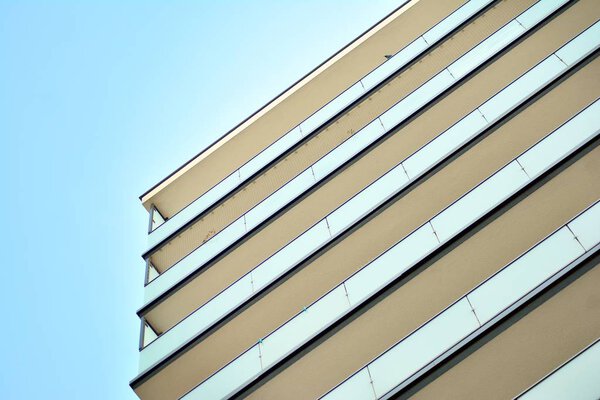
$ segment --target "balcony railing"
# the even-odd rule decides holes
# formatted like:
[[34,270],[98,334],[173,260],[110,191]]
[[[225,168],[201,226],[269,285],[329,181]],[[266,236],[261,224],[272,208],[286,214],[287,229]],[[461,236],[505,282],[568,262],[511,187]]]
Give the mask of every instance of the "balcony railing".
[[[317,300],[201,383],[182,398],[186,400],[208,398],[229,398],[249,382],[256,378],[345,315],[374,296],[381,290],[426,257],[474,224],[512,196],[534,182],[546,172],[597,136],[600,131],[600,101],[596,100],[593,104],[521,154],[425,223],[388,250]],[[586,219],[576,220],[569,228],[576,231],[584,250],[589,250],[600,238],[600,233],[597,229],[600,208],[596,207],[587,212],[592,224]],[[487,321],[491,313],[482,308],[481,320]],[[455,309],[459,312],[463,306],[459,305]],[[477,293],[485,293],[485,288]],[[555,256],[556,261],[563,258]]]
[[444,132],[439,135],[317,223],[266,260],[207,302],[144,348],[141,354],[143,365],[151,365],[185,343],[200,335],[229,313],[254,296],[319,249],[340,235],[347,229],[429,170],[439,162],[457,150],[535,94],[549,82],[561,76],[587,54],[590,49],[578,47],[577,57],[571,59],[568,66],[560,60],[558,54],[562,55],[578,42],[572,41],[525,73]]
[[511,21],[456,60],[428,81],[394,105],[380,116],[331,151],[238,219],[233,222],[153,280],[145,287],[145,302],[149,303],[219,254],[301,194],[322,180],[350,159],[454,85],[471,72],[523,35],[567,1],[542,0]]
[[533,291],[554,278],[575,261],[595,252],[600,241],[600,205],[597,203],[590,208],[479,285],[386,351],[321,398],[325,400],[346,399],[349,393],[371,393],[364,399],[378,399],[386,397],[424,368],[434,362],[445,353],[450,351],[481,328],[496,322],[501,314]]
[[600,338],[599,338],[575,356],[523,393],[516,397],[516,399],[525,400],[554,400],[574,398],[583,400],[587,399],[591,400],[600,399],[600,381],[597,374],[600,370]]
[[148,248],[152,249],[170,237],[182,227],[224,198],[246,182],[256,173],[293,147],[304,138],[311,134],[329,120],[366,93],[440,41],[450,32],[491,3],[494,0],[471,0],[459,8],[364,77],[262,151],[184,208],[165,221],[159,218],[160,224],[150,225],[156,229],[150,231],[148,239]]

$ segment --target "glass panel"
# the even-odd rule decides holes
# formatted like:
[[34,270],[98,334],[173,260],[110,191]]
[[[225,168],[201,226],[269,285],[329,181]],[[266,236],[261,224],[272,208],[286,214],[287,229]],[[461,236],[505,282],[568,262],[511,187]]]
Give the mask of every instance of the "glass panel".
[[140,356],[140,363],[146,368],[151,366],[177,348],[208,328],[218,320],[234,309],[240,303],[252,295],[253,291],[250,275],[247,275],[242,278],[220,293],[201,307],[168,330],[155,341],[141,351]]
[[[225,195],[238,186],[241,181],[240,179],[239,172],[235,171],[212,189],[207,192],[201,199],[198,204],[194,203],[194,209],[206,209],[223,196]],[[177,217],[180,213],[176,214]],[[188,211],[186,208],[186,212]]]
[[365,91],[360,81],[359,81],[342,93],[337,97],[317,111],[310,117],[300,124],[303,135],[306,136],[332,117],[338,112],[360,97]]
[[431,220],[440,242],[445,242],[445,241],[484,214],[496,205],[502,200],[507,198],[518,189],[524,185],[529,179],[517,163],[513,161],[500,170],[464,196],[458,201],[451,205]]
[[376,399],[373,388],[370,381],[370,377],[367,368],[364,368],[351,377],[341,385],[325,395],[323,398],[330,400],[353,400]]
[[338,286],[318,301],[280,327],[262,341],[261,348],[263,365],[267,366],[272,364],[327,326],[350,307],[343,286]]
[[556,52],[557,56],[562,60],[569,65],[573,65],[574,64],[598,48],[600,35],[600,22],[597,22],[575,38]]
[[386,61],[373,71],[362,79],[362,83],[367,90],[369,90],[374,87],[395,72],[411,61],[429,47],[429,45],[421,36],[404,48],[390,59]]
[[240,168],[239,172],[241,180],[244,180],[248,178],[264,166],[271,162],[288,149],[301,140],[303,136],[299,127],[296,127],[290,131],[276,141]]
[[291,200],[299,195],[315,183],[315,179],[310,169],[307,169],[288,182],[246,213],[246,222],[248,229],[252,229],[279,210]]
[[[508,265],[447,309],[406,337],[360,371],[363,375],[361,379],[364,383],[364,373],[368,370],[378,398],[384,395],[440,356],[488,321],[575,260],[585,253],[568,227],[564,226]],[[568,224],[581,224],[585,222],[590,227],[600,227],[600,203],[593,206]],[[337,398],[337,393],[346,393],[345,385],[355,384],[349,379],[322,398]],[[352,300],[356,287],[360,290],[361,286],[349,284],[352,278],[346,283],[350,299]],[[600,233],[595,233],[596,241],[600,241]],[[363,274],[364,281],[368,282],[369,278]]]
[[528,400],[560,400],[564,399],[595,400],[600,398],[600,379],[598,379],[598,373],[600,370],[600,341],[596,343],[578,355],[528,391],[519,397],[519,399]]
[[490,122],[495,121],[504,115],[506,109],[517,105],[529,97],[532,92],[542,87],[556,77],[560,75],[567,68],[555,55],[551,55],[511,84],[480,106],[480,110]]
[[312,168],[317,181],[321,180],[328,174],[374,141],[385,133],[380,122],[376,119],[342,143],[325,156],[315,163]]
[[419,228],[348,279],[345,283],[348,294],[349,300],[353,305],[362,303],[366,298],[402,273],[416,262],[438,246],[438,242],[429,224],[426,224]]
[[192,219],[219,199],[228,193],[240,184],[240,178],[238,172],[236,171],[207,192],[181,211],[175,214],[162,225],[148,236],[148,247],[151,248],[161,242],[177,229]]
[[150,212],[151,216],[151,231],[152,231],[161,225],[165,222],[165,220],[160,213],[155,207],[152,207]]
[[256,290],[265,286],[284,272],[289,270],[306,257],[311,252],[316,249],[329,240],[331,236],[325,220],[323,220],[318,223],[302,234],[265,261],[252,271],[252,274]]
[[156,269],[152,264],[152,263],[148,261],[147,264],[148,271],[147,282],[149,282],[153,280],[157,277],[159,276],[159,272]]
[[487,122],[477,110],[469,114],[447,130],[438,136],[418,151],[405,160],[403,164],[408,175],[413,179],[422,174],[435,164],[482,131],[485,126],[487,126]]
[[414,332],[374,361],[369,364],[369,368],[377,396],[381,397],[426,365],[435,359],[479,327],[471,309],[466,299],[462,299],[456,303]]
[[329,215],[327,219],[332,235],[336,235],[363,216],[367,214],[390,197],[409,181],[401,166],[397,166],[381,177],[349,200]]
[[569,0],[555,0],[547,1],[541,0],[543,1],[539,1],[524,12],[516,18],[518,22],[526,28],[529,29],[533,27],[542,20],[545,16],[549,15],[556,10],[561,6]]
[[502,49],[507,45],[526,31],[517,21],[513,20],[486,39],[453,63],[447,68],[457,80],[465,76],[472,70],[480,65],[493,55]]
[[597,203],[574,220],[567,225],[573,232],[583,247],[588,251],[600,242],[600,203]]
[[497,274],[470,293],[468,297],[481,323],[484,324],[529,292],[584,253],[581,247],[567,228],[563,227],[528,252],[523,255]]
[[517,159],[530,176],[534,177],[542,173],[550,165],[549,160],[557,161],[566,156],[591,138],[597,135],[600,129],[600,102],[598,100],[567,122],[550,135],[545,138]]
[[143,346],[146,346],[152,342],[158,337],[156,333],[154,331],[148,324],[144,323],[142,326],[144,331],[143,332]]
[[380,117],[382,123],[387,131],[393,128],[429,101],[449,87],[456,81],[447,70],[443,70],[403,99],[384,113]]
[[[224,290],[205,304],[194,313],[180,323],[180,325],[186,325],[190,328],[182,327],[181,331],[187,331],[186,337],[190,337],[195,333],[197,334],[233,309],[235,305],[239,304],[253,293],[253,288],[250,275],[246,275]],[[185,320],[186,324],[182,324]]]
[[245,219],[243,216],[216,234],[212,237],[208,238],[203,246],[204,250],[207,254],[207,259],[211,258],[232,243],[236,239],[242,236],[247,230]]
[[205,263],[229,245],[236,239],[242,236],[247,231],[244,217],[241,217],[216,234],[212,237],[207,239],[205,243],[186,257],[191,258],[190,262],[186,262],[186,264],[190,264],[194,267]]
[[156,279],[149,283],[145,288],[145,302],[147,303],[161,294],[168,288],[172,286],[178,282],[199,266],[204,264],[220,251],[230,245],[233,238],[239,238],[247,231],[244,222],[243,217],[235,221],[204,244],[189,254],[162,274]]
[[490,0],[472,0],[469,1],[423,35],[424,39],[430,44],[434,43],[443,38],[447,34],[454,29],[463,21],[468,19],[485,6],[491,2]]
[[217,399],[226,398],[229,393],[246,381],[258,374],[261,370],[261,366],[258,346],[257,344],[231,363],[227,365],[222,369],[203,382],[182,398],[186,400],[194,400]]

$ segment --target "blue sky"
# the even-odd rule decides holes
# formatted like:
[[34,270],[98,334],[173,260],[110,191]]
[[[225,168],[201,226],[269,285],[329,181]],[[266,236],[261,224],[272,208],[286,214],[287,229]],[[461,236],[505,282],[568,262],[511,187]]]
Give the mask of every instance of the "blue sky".
[[139,323],[135,313],[142,300],[143,263],[140,255],[144,249],[147,215],[138,200],[139,195],[396,7],[400,1],[384,0],[305,1],[96,1],[0,1],[0,167],[2,182],[0,205],[8,224],[1,232],[2,271],[0,308],[5,325],[0,332],[0,396],[4,399],[136,399],[127,384],[137,373],[137,347]]

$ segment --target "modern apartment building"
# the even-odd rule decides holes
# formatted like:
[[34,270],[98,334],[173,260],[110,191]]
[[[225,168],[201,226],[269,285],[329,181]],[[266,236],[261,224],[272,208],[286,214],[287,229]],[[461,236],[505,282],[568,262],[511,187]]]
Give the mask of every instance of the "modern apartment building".
[[510,399],[600,399],[600,153],[598,134],[600,130],[600,1],[594,0],[412,0],[404,4],[140,197],[149,214],[148,249],[143,255],[147,267],[144,302],[138,313],[141,320],[139,374],[130,383],[142,400],[247,398],[252,399]]

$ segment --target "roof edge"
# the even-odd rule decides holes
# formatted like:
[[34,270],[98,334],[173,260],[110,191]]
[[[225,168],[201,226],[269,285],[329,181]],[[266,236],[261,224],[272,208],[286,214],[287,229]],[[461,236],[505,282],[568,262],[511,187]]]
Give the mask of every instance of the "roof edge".
[[312,74],[357,42],[364,36],[375,29],[394,14],[410,3],[416,3],[421,0],[403,0],[401,4],[378,21],[353,39],[347,44],[293,83],[270,100],[254,112],[252,113],[210,144],[151,187],[138,197],[141,202],[148,200],[144,198],[182,170],[195,160],[213,149],[216,149],[216,145],[237,129],[263,111],[293,89]]

